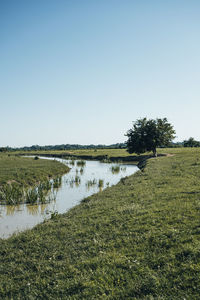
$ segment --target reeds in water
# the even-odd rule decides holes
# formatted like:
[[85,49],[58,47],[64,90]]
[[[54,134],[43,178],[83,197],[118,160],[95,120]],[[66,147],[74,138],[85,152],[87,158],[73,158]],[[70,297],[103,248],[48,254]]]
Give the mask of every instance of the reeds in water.
[[96,186],[97,184],[97,180],[95,179],[91,180],[88,180],[86,183],[87,188],[89,188],[93,186]]
[[50,201],[51,197],[47,197],[49,190],[53,193],[53,189],[56,188],[60,187],[61,183],[62,182],[61,177],[56,177],[55,179],[50,181],[48,180],[33,187],[28,189],[25,189],[24,187],[17,184],[8,184],[0,188],[0,203],[5,204],[11,205],[15,205],[24,203],[33,204],[45,203]]
[[77,187],[79,186],[81,182],[81,178],[76,174],[76,176],[75,177],[70,179],[71,180],[67,180],[67,184],[68,182],[70,186],[72,189],[74,187],[74,183]]
[[81,160],[77,161],[76,165],[79,166],[83,167],[87,164],[86,163],[84,160]]
[[25,197],[25,193],[23,187],[20,186],[16,184],[10,185],[11,184],[4,185],[6,186],[1,187],[0,194],[0,199],[2,202],[3,203],[11,205],[18,204],[24,201]]
[[100,188],[102,188],[104,185],[104,180],[103,179],[99,179],[98,186]]
[[59,188],[60,187],[62,182],[62,178],[59,176],[57,177],[53,180],[53,188]]
[[112,174],[118,174],[120,171],[120,166],[119,165],[115,165],[111,167],[111,170]]

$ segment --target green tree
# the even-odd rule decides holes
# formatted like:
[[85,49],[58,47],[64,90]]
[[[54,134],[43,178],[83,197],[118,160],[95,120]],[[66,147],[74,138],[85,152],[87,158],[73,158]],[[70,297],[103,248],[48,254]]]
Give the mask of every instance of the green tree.
[[175,131],[172,125],[168,122],[166,118],[160,119],[159,118],[155,119],[150,119],[144,118],[137,120],[133,123],[133,128],[129,130],[126,134],[128,138],[126,143],[127,147],[127,151],[130,153],[135,153],[139,154],[143,153],[147,151],[153,151],[153,155],[157,157],[157,152],[156,147],[165,147],[169,145],[171,141],[175,138]]
[[195,140],[193,137],[191,137],[187,140],[184,140],[183,145],[184,143],[184,147],[200,147],[200,142]]
[[8,151],[8,147],[0,147],[0,152],[7,152]]

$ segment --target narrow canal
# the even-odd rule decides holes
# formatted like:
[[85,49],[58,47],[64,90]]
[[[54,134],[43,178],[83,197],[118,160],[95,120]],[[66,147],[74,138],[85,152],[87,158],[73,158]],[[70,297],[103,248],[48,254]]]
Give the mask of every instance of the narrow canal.
[[[59,161],[69,166],[70,167],[70,171],[62,176],[62,182],[60,188],[51,192],[51,202],[44,204],[31,205],[29,204],[23,204],[14,206],[8,205],[0,205],[0,238],[6,238],[13,234],[24,230],[29,229],[42,222],[46,219],[50,218],[52,213],[64,213],[74,206],[80,203],[81,200],[95,193],[100,192],[104,189],[116,184],[124,177],[129,176],[139,170],[137,166],[132,164],[116,163],[105,163],[98,161],[93,161],[67,160],[56,158]],[[40,159],[55,159],[53,158],[40,157]]]

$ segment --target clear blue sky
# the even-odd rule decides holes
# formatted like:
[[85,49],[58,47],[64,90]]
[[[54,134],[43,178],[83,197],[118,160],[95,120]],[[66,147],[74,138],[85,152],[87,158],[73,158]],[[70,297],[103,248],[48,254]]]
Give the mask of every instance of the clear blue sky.
[[131,127],[134,120],[145,117],[149,118],[166,117],[174,126],[178,141],[191,137],[200,141],[200,1],[154,0],[53,0],[0,0],[0,146],[13,146],[73,143],[86,144],[109,144],[126,141],[124,135]]

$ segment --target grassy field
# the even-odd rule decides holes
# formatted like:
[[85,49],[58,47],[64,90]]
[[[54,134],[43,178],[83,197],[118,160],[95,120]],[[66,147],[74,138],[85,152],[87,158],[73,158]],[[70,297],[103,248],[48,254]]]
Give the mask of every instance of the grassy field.
[[[70,155],[83,156],[94,156],[92,157],[103,156],[113,157],[124,156],[132,156],[125,150],[127,149],[82,149],[78,150],[61,150],[55,151],[57,150],[49,151],[31,151],[31,153],[48,154],[54,154],[66,156]],[[24,152],[20,151],[16,153],[27,153],[29,152]]]
[[18,156],[14,156],[6,154],[0,154],[0,185],[3,185],[14,181],[22,185],[26,186],[30,186],[54,176],[60,175],[68,171],[70,169],[62,163],[52,160],[48,160],[40,159],[36,160],[33,158],[27,158]]
[[[51,160],[47,160],[39,159],[35,160],[34,158],[28,158],[6,154],[0,154],[0,191],[5,190],[10,196],[11,192],[16,195],[17,191],[20,199],[20,191],[24,188],[32,187],[44,182],[48,182],[50,178],[53,178],[69,171],[69,168],[63,164],[59,162]],[[0,201],[1,204],[1,198]]]
[[[88,159],[106,160],[119,161],[131,161],[136,164],[140,161],[146,159],[147,157],[152,156],[151,152],[144,153],[143,155],[138,156],[137,154],[133,153],[134,154],[129,154],[126,149],[87,149],[79,150],[74,150],[66,151],[68,150],[63,150],[55,151],[57,150],[47,151],[28,151],[26,152],[18,151],[14,153],[17,154],[21,155],[21,154],[50,156],[61,157],[66,158],[72,156],[79,158]],[[166,154],[166,151],[172,149],[159,149],[158,152],[161,155]],[[173,149],[174,152],[177,149]]]
[[88,198],[64,215],[58,215],[31,230],[25,232],[0,242],[0,299],[150,299],[199,299],[200,291],[200,160],[200,149],[162,149],[162,153],[171,152],[171,156],[149,159],[144,170],[120,181],[120,183]]

